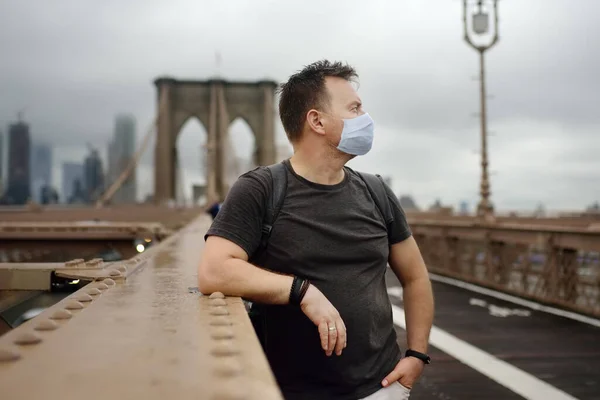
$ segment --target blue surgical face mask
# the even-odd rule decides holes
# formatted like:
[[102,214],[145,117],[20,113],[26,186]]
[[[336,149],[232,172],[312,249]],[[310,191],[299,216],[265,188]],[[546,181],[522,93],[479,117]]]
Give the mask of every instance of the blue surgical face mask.
[[343,119],[344,127],[341,135],[341,139],[337,147],[338,150],[351,155],[365,155],[371,150],[374,137],[374,122],[368,113],[366,113],[355,118],[349,119]]

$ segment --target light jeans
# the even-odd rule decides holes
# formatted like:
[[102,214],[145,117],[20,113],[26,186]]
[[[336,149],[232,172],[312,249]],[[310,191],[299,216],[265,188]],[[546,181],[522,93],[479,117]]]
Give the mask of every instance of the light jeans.
[[404,400],[409,399],[410,394],[410,390],[399,383],[395,382],[385,388],[383,388],[372,394],[359,400]]

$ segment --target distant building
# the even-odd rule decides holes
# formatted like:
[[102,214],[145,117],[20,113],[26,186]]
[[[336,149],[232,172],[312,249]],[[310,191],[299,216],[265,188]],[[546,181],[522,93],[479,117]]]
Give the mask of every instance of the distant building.
[[29,126],[25,123],[21,121],[10,125],[9,132],[8,169],[7,189],[5,194],[8,204],[25,204],[30,198],[30,137]]
[[52,148],[47,144],[35,143],[31,149],[31,158],[30,162],[31,174],[31,180],[30,180],[32,195],[32,199],[38,203],[42,203],[41,199],[42,197],[42,188],[49,187],[52,185],[51,179],[52,165]]
[[3,175],[4,169],[4,145],[3,141],[4,137],[1,131],[0,132],[0,198],[1,198],[4,191],[4,183],[3,185],[4,179],[4,173]]
[[463,201],[461,202],[460,203],[460,208],[459,208],[461,216],[462,215],[467,215],[470,213],[468,201]]
[[[133,116],[125,114],[119,114],[115,119],[115,125],[113,138],[109,144],[108,148],[107,187],[117,180],[123,171],[125,171],[135,153],[136,137],[136,122]],[[135,203],[137,198],[136,174],[134,169],[116,193],[112,196],[111,202],[116,203]]]
[[[73,203],[70,201],[74,196],[76,194],[82,197],[80,201],[84,200],[82,184],[84,176],[84,169],[83,164],[67,162],[62,164],[62,198],[64,203]],[[77,188],[79,189],[80,193],[75,193]]]
[[414,200],[411,196],[407,195],[401,195],[403,196],[399,196],[399,201],[402,208],[407,211],[418,211],[419,209]]
[[101,195],[104,188],[104,176],[102,163],[97,149],[91,149],[90,154],[84,159],[83,184],[86,202],[95,202]]

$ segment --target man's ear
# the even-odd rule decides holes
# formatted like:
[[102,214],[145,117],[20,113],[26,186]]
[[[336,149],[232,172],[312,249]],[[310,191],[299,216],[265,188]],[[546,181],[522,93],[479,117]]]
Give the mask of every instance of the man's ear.
[[322,119],[322,115],[318,110],[310,109],[307,114],[306,121],[311,130],[319,134],[324,135],[325,131],[324,125]]

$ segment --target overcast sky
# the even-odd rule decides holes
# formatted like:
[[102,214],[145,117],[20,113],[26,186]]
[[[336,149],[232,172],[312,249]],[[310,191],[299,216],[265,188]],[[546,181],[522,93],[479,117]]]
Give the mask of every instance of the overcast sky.
[[[0,1],[0,130],[4,131],[22,108],[35,140],[45,140],[55,145],[54,183],[60,188],[61,162],[83,160],[87,142],[105,151],[117,112],[133,113],[138,121],[138,142],[145,135],[156,109],[153,79],[161,75],[202,80],[218,74],[227,79],[255,80],[267,78],[282,81],[306,64],[322,58],[347,61],[360,72],[360,93],[366,109],[376,121],[376,138],[372,152],[351,162],[351,167],[392,176],[396,193],[412,195],[420,206],[428,206],[437,198],[455,207],[464,199],[473,207],[477,201],[480,175],[478,106],[478,54],[462,40],[462,1],[453,0],[286,1],[248,0],[192,0],[63,1],[7,0]],[[550,209],[581,209],[600,198],[600,27],[597,23],[600,2],[589,0],[502,0],[500,4],[500,41],[486,56],[489,99],[490,163],[492,174],[492,198],[498,209],[532,209],[541,201]],[[200,179],[198,150],[205,138],[204,130],[195,122],[185,126],[177,148],[182,154],[186,186]],[[152,148],[138,172],[139,198],[153,190]],[[239,154],[247,157],[251,136],[245,123],[235,123],[230,132]],[[285,136],[278,122],[278,142],[285,143]],[[215,52],[220,51],[222,62],[219,68],[215,61]]]

